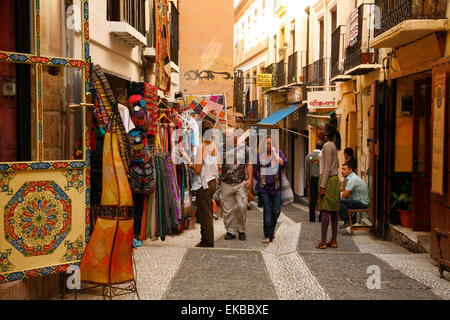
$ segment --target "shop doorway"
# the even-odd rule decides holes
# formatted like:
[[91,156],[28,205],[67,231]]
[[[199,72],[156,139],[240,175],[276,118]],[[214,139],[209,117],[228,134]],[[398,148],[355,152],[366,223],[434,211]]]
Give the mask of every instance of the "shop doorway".
[[430,222],[431,182],[431,173],[432,165],[431,161],[432,139],[431,113],[432,82],[431,78],[415,81],[414,86],[413,121],[413,162],[412,185],[412,196],[413,200],[412,217],[412,227],[413,231],[430,231],[431,221]]

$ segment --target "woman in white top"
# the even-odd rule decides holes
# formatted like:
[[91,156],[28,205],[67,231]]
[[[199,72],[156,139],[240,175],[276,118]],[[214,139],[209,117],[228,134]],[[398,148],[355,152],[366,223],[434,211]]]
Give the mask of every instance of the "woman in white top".
[[216,146],[212,140],[212,133],[213,125],[208,121],[204,121],[202,124],[202,143],[198,146],[196,160],[191,166],[194,172],[194,177],[192,189],[196,194],[196,201],[198,209],[198,221],[201,226],[201,242],[196,245],[198,247],[214,247],[214,236],[212,204],[212,200],[216,190],[217,184],[217,180],[219,176],[219,164],[218,151]]

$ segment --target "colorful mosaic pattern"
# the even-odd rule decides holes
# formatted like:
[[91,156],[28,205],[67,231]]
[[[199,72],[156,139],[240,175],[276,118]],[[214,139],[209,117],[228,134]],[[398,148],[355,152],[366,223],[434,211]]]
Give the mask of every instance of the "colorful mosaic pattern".
[[0,283],[25,279],[33,278],[38,276],[42,276],[58,272],[63,272],[67,271],[67,270],[70,265],[71,264],[65,264],[63,265],[53,266],[23,271],[4,274],[0,274]]
[[224,95],[213,95],[209,96],[187,96],[187,103],[182,107],[182,111],[191,110],[195,113],[198,114],[201,119],[206,119],[212,122],[213,126],[214,125],[218,124],[222,126],[227,123],[226,103]]
[[85,62],[82,60],[73,59],[65,58],[55,58],[36,55],[31,54],[19,53],[21,54],[10,52],[4,51],[0,51],[0,62],[10,62],[32,64],[40,64],[52,66],[69,67],[77,68],[81,68],[85,67]]
[[88,165],[86,161],[74,161],[72,162],[41,162],[19,163],[4,163],[0,164],[0,172],[9,171],[7,172],[26,170],[42,170],[63,169],[67,168],[70,169],[78,169],[87,168]]
[[72,208],[71,201],[65,192],[53,181],[38,181],[25,183],[7,204],[4,211],[4,230],[6,240],[25,256],[39,256],[53,253],[54,251],[66,237],[71,229],[72,215]]
[[69,190],[71,188],[75,188],[78,192],[82,193],[84,190],[84,170],[82,169],[72,170],[74,169],[70,169],[63,172],[64,175],[67,179],[67,185],[65,186],[65,190]]
[[9,185],[11,181],[16,175],[14,172],[2,172],[4,173],[0,173],[0,192],[7,192],[10,196],[12,193],[12,189],[10,189]]
[[4,273],[11,272],[13,271],[15,267],[14,266],[8,259],[8,257],[11,253],[12,250],[11,249],[7,249],[6,252],[0,252],[0,272]]
[[74,242],[66,241],[65,244],[67,251],[63,257],[61,258],[61,262],[63,262],[80,261],[83,255],[84,247],[83,241],[83,237],[79,235],[79,238],[75,241]]

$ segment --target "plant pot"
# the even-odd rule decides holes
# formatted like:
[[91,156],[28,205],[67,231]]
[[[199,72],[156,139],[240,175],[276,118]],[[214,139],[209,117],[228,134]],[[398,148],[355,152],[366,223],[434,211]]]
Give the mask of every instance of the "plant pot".
[[400,210],[399,208],[398,213],[399,211],[402,227],[409,228],[411,228],[411,215],[412,215],[410,211],[404,210]]

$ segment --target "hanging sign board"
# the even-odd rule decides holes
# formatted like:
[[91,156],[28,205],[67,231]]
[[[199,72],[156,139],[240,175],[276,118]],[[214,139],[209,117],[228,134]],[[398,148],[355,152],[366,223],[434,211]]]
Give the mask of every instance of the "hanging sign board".
[[257,87],[268,88],[272,87],[272,74],[258,74],[257,77]]
[[335,91],[311,91],[307,93],[307,98],[308,108],[309,110],[322,109],[336,109],[337,107],[337,92]]
[[446,136],[445,132],[446,126],[446,93],[447,90],[446,85],[447,79],[445,71],[436,71],[433,80],[434,91],[433,120],[433,133],[432,156],[432,186],[431,191],[444,196],[444,178],[447,176],[444,174],[445,168],[445,148]]

